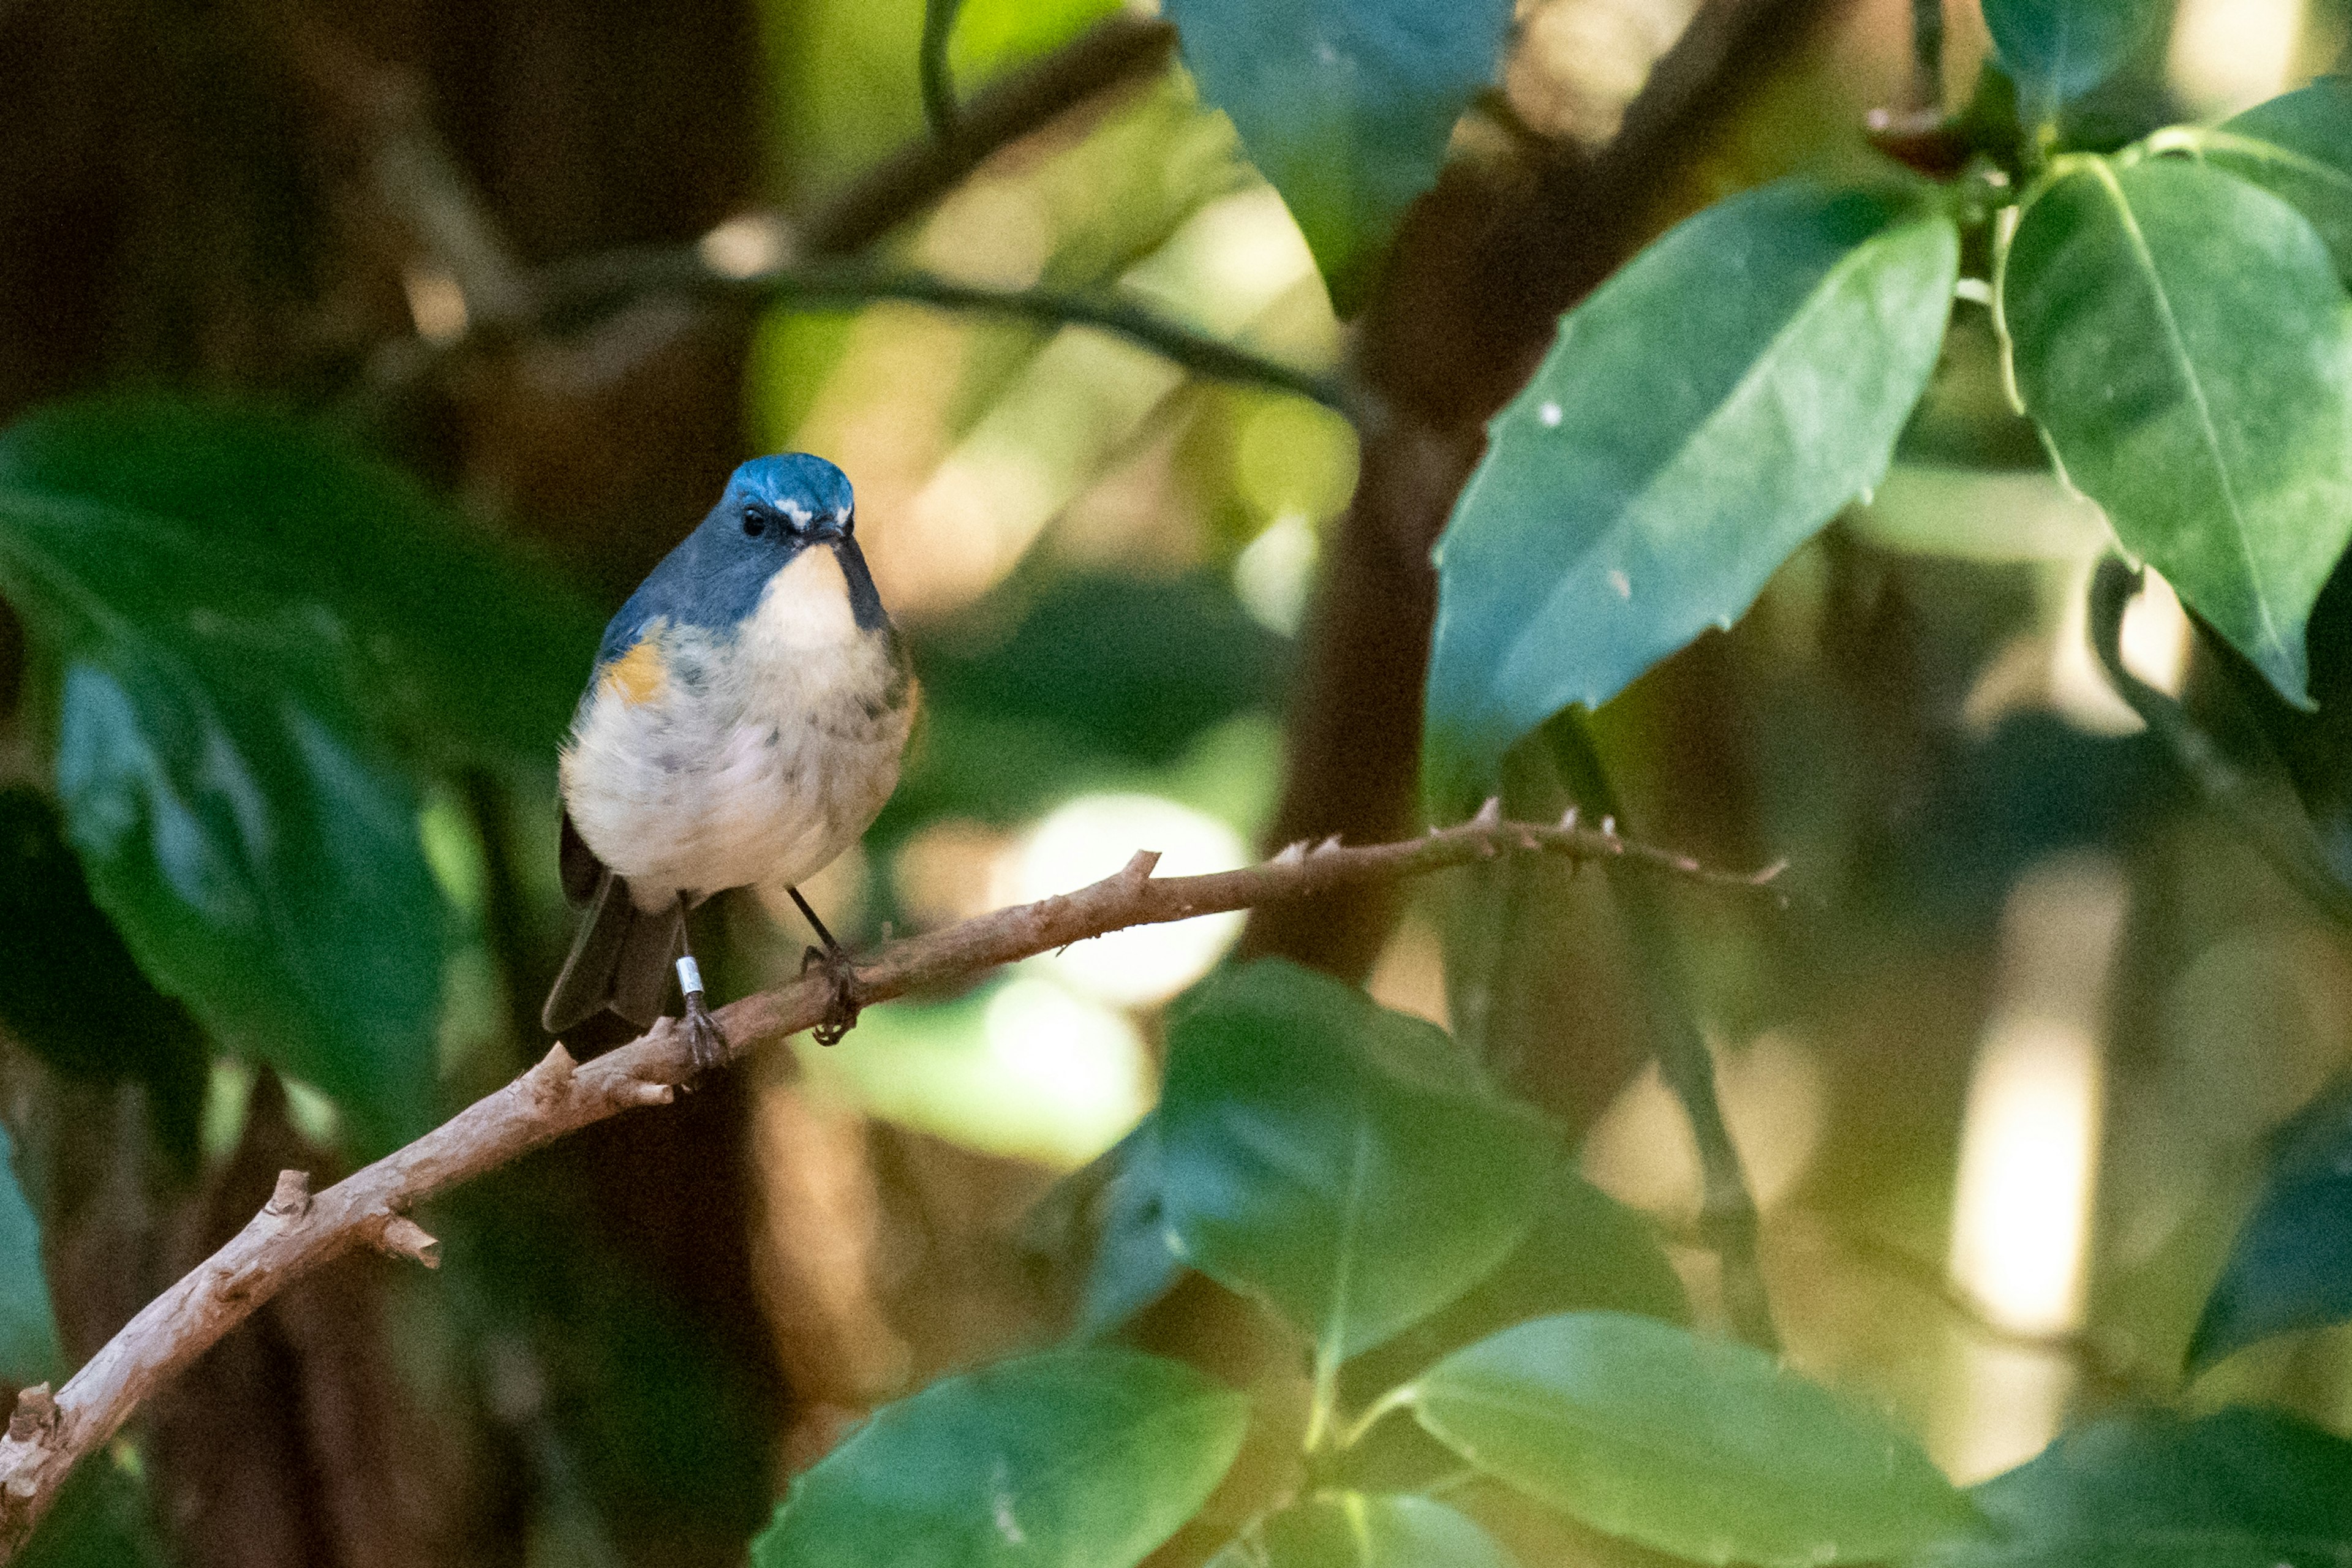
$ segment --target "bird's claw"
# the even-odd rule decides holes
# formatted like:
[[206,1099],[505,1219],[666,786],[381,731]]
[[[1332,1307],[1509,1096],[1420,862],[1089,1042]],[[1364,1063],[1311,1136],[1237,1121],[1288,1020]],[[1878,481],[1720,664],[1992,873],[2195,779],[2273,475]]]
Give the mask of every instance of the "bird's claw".
[[855,969],[847,952],[844,948],[810,946],[804,952],[802,972],[804,975],[813,968],[822,970],[832,983],[832,998],[825,1016],[812,1028],[813,1037],[820,1046],[830,1047],[838,1043],[856,1024],[862,1007],[857,1000]]
[[697,1079],[724,1065],[729,1043],[705,1003],[699,991],[687,994],[685,1024],[690,1064]]

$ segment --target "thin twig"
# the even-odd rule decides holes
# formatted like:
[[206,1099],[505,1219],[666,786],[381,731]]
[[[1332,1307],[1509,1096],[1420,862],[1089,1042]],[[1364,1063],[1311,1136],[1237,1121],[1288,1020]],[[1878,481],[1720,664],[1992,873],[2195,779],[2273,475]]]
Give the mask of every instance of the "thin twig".
[[[346,1253],[371,1247],[436,1266],[434,1239],[408,1215],[422,1203],[565,1134],[634,1107],[667,1103],[691,1075],[687,1041],[676,1020],[666,1018],[636,1041],[581,1065],[558,1043],[538,1065],[423,1137],[314,1196],[303,1173],[287,1173],[268,1206],[214,1256],[145,1307],[52,1396],[45,1386],[26,1393],[0,1447],[0,1563],[21,1545],[77,1461],[108,1442],[144,1399],[296,1278]],[[856,972],[859,998],[866,1005],[967,980],[985,970],[1127,927],[1176,921],[1320,892],[1350,881],[1420,875],[1508,853],[1547,853],[1644,867],[1718,887],[1759,888],[1773,875],[1733,876],[1605,830],[1503,821],[1493,803],[1473,821],[1413,841],[1355,847],[1298,844],[1251,868],[1155,879],[1156,852],[1139,852],[1120,872],[1069,894],[1008,908],[884,947]],[[832,1004],[832,981],[822,974],[737,1001],[718,1012],[731,1061],[821,1022]]]
[[1005,289],[959,282],[928,274],[847,264],[789,267],[740,278],[715,271],[694,247],[640,249],[601,254],[552,267],[540,278],[541,321],[560,330],[650,294],[669,293],[732,300],[756,305],[822,310],[889,300],[1010,316],[1047,326],[1085,325],[1122,336],[1202,376],[1289,392],[1346,414],[1346,395],[1339,379],[1289,364],[1191,328],[1129,300],[1040,289]]
[[[1759,1215],[1721,1106],[1713,1056],[1690,1013],[1668,911],[1655,887],[1620,882],[1617,887],[1637,971],[1661,1032],[1657,1054],[1661,1073],[1680,1103],[1693,1133],[1701,1168],[1700,1234],[1720,1260],[1722,1301],[1728,1322],[1739,1338],[1763,1350],[1780,1349],[1759,1259]],[[1580,715],[1571,710],[1555,719],[1545,731],[1564,779],[1609,825],[1619,821],[1623,808]]]
[[925,17],[919,52],[919,79],[925,116],[933,138],[942,145],[952,146],[959,139],[959,108],[948,58],[949,47],[961,0],[926,0]]

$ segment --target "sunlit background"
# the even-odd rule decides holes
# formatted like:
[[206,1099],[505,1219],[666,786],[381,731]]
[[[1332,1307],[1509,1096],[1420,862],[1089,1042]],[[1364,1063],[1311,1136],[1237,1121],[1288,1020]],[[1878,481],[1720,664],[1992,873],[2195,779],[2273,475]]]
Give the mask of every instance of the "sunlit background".
[[[2088,651],[2084,590],[2109,538],[2096,509],[2066,490],[2003,399],[1987,312],[1963,302],[1943,365],[1885,484],[1788,564],[1748,618],[1644,678],[1598,724],[1643,835],[1734,866],[1790,862],[1786,911],[1676,896],[1694,1001],[1765,1224],[1765,1266],[1794,1361],[1894,1405],[1963,1481],[2025,1459],[2078,1411],[2174,1383],[2180,1348],[2259,1171],[2263,1135],[2345,1060],[2352,973],[2345,949],[2241,841],[2196,809]],[[912,639],[926,697],[903,787],[863,847],[804,889],[836,929],[868,941],[1079,888],[1152,848],[1164,874],[1232,868],[1262,852],[1280,786],[1286,705],[1329,538],[1356,486],[1358,438],[1346,418],[1297,396],[1206,382],[1109,335],[887,305],[763,316],[740,365],[749,447],[822,452],[856,478],[861,535],[882,594]],[[839,1415],[1035,1333],[1027,1214],[1054,1181],[1111,1148],[1150,1108],[1167,1005],[1229,951],[1237,915],[1128,931],[1020,963],[967,991],[875,1007],[845,1042],[751,1074],[752,1289],[796,1395]],[[967,282],[1108,291],[1309,371],[1335,368],[1347,347],[1297,226],[1173,71],[1002,153],[887,249],[893,259]],[[776,0],[759,45],[772,190],[709,223],[698,244],[714,269],[747,277],[790,257],[769,203],[807,204],[919,129],[914,0]],[[1863,0],[1658,201],[1655,223],[1790,168],[1863,166],[1853,126],[1906,90],[1908,0]],[[471,934],[452,965],[442,1068],[452,1088],[498,1081],[537,1040],[496,959],[498,858],[513,857],[541,946],[562,941],[548,793],[517,786],[511,845],[490,843],[461,801],[427,803],[426,847]],[[1526,0],[1505,86],[1525,125],[1598,146],[1693,9],[1680,0]],[[1691,1133],[1654,1067],[1587,1103],[1570,1072],[1547,1099],[1580,1123],[1587,1173],[1664,1224],[1704,1312],[1713,1300]],[[2189,115],[2217,118],[2310,77],[2344,46],[2343,11],[2301,0],[2182,0],[2164,69]],[[527,479],[530,457],[583,460],[535,404],[483,435],[450,479],[608,601],[691,520],[654,512],[586,529]],[[1419,890],[1372,973],[1385,1004],[1447,1023],[1445,939],[1470,886],[1449,878]],[[2330,1337],[2238,1357],[2196,1388],[2200,1404],[2250,1393],[2352,1418],[2352,1355]],[[1555,952],[1572,1036],[1631,1016],[1604,897],[1586,881]],[[796,973],[806,937],[793,913],[739,898],[714,914],[719,973],[735,992]],[[972,3],[955,64],[978,84],[1108,5]],[[2168,693],[2191,679],[2191,629],[2170,589],[2151,574],[2124,620],[2125,664]],[[457,342],[483,304],[444,271],[404,273],[398,304],[425,343]],[[214,1071],[204,1138],[216,1158],[236,1147],[254,1075],[228,1063]],[[1974,81],[1987,45],[1974,6],[1951,0],[1945,79],[1955,97]],[[287,1114],[306,1136],[332,1140],[333,1108],[298,1084]],[[835,1430],[803,1415],[776,1463],[803,1463]]]

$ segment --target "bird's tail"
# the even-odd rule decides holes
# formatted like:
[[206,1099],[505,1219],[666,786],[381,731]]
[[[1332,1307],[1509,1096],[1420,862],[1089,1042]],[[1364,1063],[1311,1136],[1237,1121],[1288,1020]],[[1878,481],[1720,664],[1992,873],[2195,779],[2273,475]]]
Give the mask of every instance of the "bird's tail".
[[607,1008],[642,1029],[650,1026],[662,1011],[674,963],[683,949],[683,911],[677,904],[650,913],[636,908],[625,879],[600,866],[579,932],[542,1010],[542,1026],[551,1035],[562,1035]]

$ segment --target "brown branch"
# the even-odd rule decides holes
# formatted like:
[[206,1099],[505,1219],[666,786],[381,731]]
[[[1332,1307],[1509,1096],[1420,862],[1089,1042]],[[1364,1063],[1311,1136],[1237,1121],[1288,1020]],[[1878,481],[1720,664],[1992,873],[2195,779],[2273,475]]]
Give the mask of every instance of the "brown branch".
[[[559,1042],[539,1064],[424,1137],[313,1196],[304,1173],[285,1172],[265,1208],[211,1258],[146,1306],[55,1394],[45,1385],[25,1392],[0,1449],[0,1563],[23,1542],[77,1461],[110,1440],[141,1403],[291,1280],[354,1249],[372,1248],[437,1267],[436,1243],[409,1213],[432,1197],[586,1125],[635,1107],[666,1103],[690,1077],[687,1041],[667,1017],[637,1041],[579,1066]],[[1608,822],[1597,829],[1577,826],[1573,812],[1554,826],[1503,821],[1494,803],[1474,821],[1414,840],[1363,847],[1295,844],[1265,863],[1232,872],[1155,879],[1156,852],[1139,852],[1120,872],[1069,894],[1004,909],[884,947],[856,971],[860,999],[869,1004],[969,979],[985,970],[1114,931],[1318,894],[1347,883],[1414,876],[1517,851],[1643,866],[1711,885],[1750,889],[1769,883],[1779,868],[1748,877],[1711,871],[1687,858],[1622,838]],[[830,981],[820,975],[739,1000],[718,1012],[731,1060],[817,1024],[829,1010]]]

